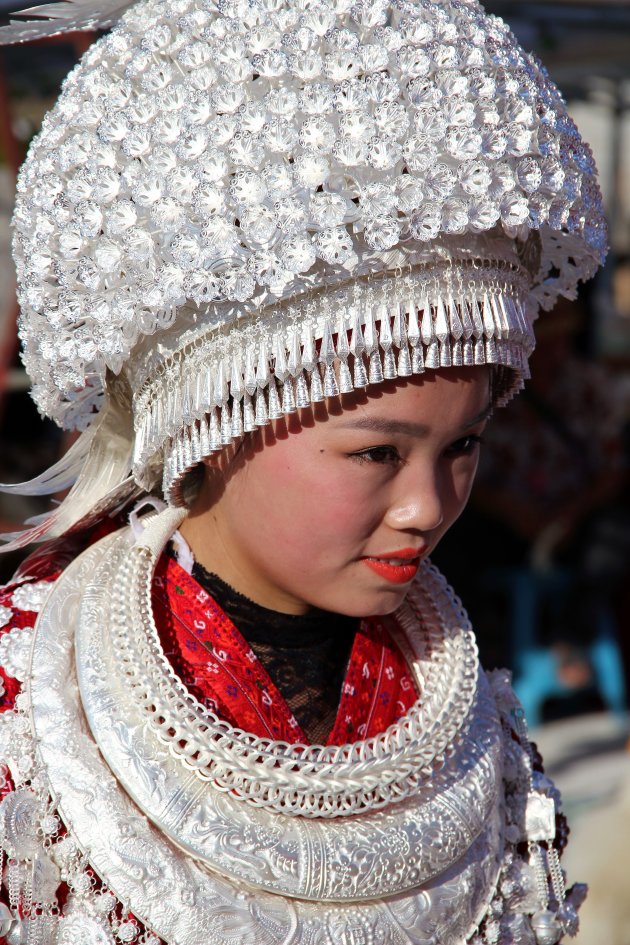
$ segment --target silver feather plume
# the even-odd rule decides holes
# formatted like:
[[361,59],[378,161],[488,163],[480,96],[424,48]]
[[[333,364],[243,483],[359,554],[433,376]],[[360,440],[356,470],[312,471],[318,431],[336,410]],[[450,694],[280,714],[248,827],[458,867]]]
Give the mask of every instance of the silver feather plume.
[[[21,19],[11,19],[10,24],[0,28],[0,46],[26,42],[46,37],[51,37],[74,31],[89,31],[111,27],[132,4],[136,0],[60,0],[55,2],[20,10],[11,9],[7,11],[10,17],[17,17]],[[5,5],[0,4],[0,12],[4,12],[1,8]]]

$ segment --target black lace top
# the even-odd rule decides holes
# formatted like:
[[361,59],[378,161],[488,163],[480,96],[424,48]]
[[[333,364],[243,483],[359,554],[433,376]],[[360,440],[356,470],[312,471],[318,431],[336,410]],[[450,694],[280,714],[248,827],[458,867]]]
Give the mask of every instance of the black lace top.
[[232,588],[216,575],[195,562],[192,572],[193,577],[212,597],[226,613],[251,647],[285,700],[311,743],[325,743],[335,721],[344,677],[355,635],[359,625],[359,619],[314,609],[304,615],[283,614],[260,606]]

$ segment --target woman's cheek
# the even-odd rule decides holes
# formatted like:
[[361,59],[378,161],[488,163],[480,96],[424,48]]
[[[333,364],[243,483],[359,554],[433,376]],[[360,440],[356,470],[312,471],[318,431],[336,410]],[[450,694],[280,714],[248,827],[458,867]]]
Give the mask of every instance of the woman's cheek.
[[478,464],[478,456],[475,456],[459,470],[454,479],[454,488],[456,499],[460,512],[468,501],[474,482]]
[[324,480],[316,477],[308,482],[306,488],[288,489],[279,501],[277,509],[271,512],[276,524],[275,535],[282,538],[285,549],[297,555],[304,555],[307,548],[310,558],[323,562],[333,560],[339,553],[343,559],[353,550],[355,542],[363,540],[369,528],[365,522],[371,518],[369,500],[350,486],[346,480],[331,476]]
[[[299,548],[304,552],[304,542],[307,535],[309,547],[319,546],[323,550],[333,542],[342,542],[356,534],[363,538],[370,526],[365,523],[373,519],[378,490],[346,458],[327,450],[288,451],[283,442],[256,456],[256,498],[249,512],[265,509],[266,534],[270,539],[281,540],[287,550]],[[250,478],[247,494],[242,497],[249,505],[254,494]]]

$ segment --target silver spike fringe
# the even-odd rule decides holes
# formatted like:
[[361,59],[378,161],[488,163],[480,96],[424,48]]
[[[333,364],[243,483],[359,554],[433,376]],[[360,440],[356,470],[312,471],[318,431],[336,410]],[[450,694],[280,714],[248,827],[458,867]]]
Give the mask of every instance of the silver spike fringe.
[[225,334],[209,332],[163,363],[158,374],[145,383],[134,399],[136,423],[134,474],[139,483],[157,453],[163,451],[163,492],[171,504],[182,505],[181,483],[185,475],[204,458],[243,435],[296,410],[371,385],[441,367],[499,364],[514,370],[514,384],[497,399],[498,406],[510,398],[528,376],[527,357],[533,346],[533,333],[524,309],[525,290],[518,275],[495,268],[470,269],[469,277],[455,287],[411,275],[383,280],[375,292],[374,282],[357,283],[327,295],[316,304],[312,298],[276,308],[269,318]]

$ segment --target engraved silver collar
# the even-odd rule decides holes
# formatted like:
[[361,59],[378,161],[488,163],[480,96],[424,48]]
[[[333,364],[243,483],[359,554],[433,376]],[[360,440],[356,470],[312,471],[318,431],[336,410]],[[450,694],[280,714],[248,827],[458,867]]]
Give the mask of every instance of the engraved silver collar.
[[[120,665],[110,630],[113,598],[134,539],[125,530],[91,548],[63,574],[39,620],[33,653],[31,685],[33,726],[40,758],[62,817],[97,872],[120,899],[157,934],[173,945],[317,943],[382,941],[394,945],[440,941],[441,945],[455,945],[467,939],[478,925],[493,894],[503,851],[501,800],[501,731],[494,703],[482,675],[467,711],[441,752],[430,783],[420,763],[415,790],[405,798],[343,817],[310,819],[256,805],[200,776],[180,759],[130,690],[127,668]],[[438,579],[425,595],[426,612],[444,627],[445,655],[422,653],[420,640],[408,633],[408,645],[427,673],[433,661],[443,666],[459,661],[454,639],[461,633],[461,614]],[[408,766],[395,770],[401,754],[389,759],[393,785],[409,777]],[[448,728],[449,704],[442,691],[442,727]],[[370,768],[365,759],[356,761],[355,779]],[[164,522],[157,546],[174,526]],[[350,754],[343,761],[352,772]],[[76,661],[72,643],[76,631]]]

